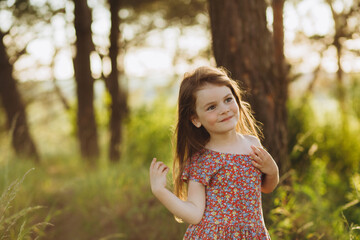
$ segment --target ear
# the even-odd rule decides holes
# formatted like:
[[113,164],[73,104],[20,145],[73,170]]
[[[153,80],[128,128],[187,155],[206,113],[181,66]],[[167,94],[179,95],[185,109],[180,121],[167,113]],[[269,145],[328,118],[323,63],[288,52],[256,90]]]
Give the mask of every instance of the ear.
[[191,121],[195,127],[200,128],[202,124],[201,123],[196,116],[193,116],[191,119]]

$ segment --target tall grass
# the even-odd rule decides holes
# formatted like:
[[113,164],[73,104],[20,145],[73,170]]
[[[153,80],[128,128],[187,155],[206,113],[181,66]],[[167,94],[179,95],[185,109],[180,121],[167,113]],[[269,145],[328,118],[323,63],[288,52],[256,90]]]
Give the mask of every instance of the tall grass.
[[43,207],[41,206],[27,207],[11,212],[12,204],[19,191],[24,180],[27,174],[34,169],[30,169],[22,177],[15,180],[5,189],[0,198],[0,239],[14,239],[18,240],[27,239],[37,239],[44,234],[44,228],[50,224],[45,222],[41,222],[33,224],[28,222],[27,218],[35,212]]
[[[90,168],[78,157],[75,138],[62,133],[52,132],[50,142],[45,138],[37,141],[42,145],[43,153],[42,164],[37,166],[25,160],[13,158],[10,150],[0,145],[0,150],[8,153],[0,156],[0,190],[6,193],[0,202],[11,202],[12,207],[6,207],[6,219],[19,219],[5,235],[11,239],[33,239],[36,233],[38,238],[55,240],[72,239],[84,240],[107,239],[181,239],[188,225],[176,223],[173,217],[154,197],[150,191],[148,169],[151,160],[154,156],[170,165],[172,157],[171,143],[172,131],[175,120],[175,106],[166,103],[163,98],[158,98],[154,103],[134,109],[126,123],[123,156],[119,163],[111,164],[103,158],[97,168]],[[353,120],[348,131],[344,131],[340,124],[330,118],[320,121],[310,100],[308,104],[289,102],[289,136],[292,168],[287,175],[290,180],[290,185],[280,185],[272,195],[272,199],[274,207],[267,217],[267,226],[273,240],[302,239],[359,239],[360,211],[359,207],[360,177],[359,166],[360,150],[357,146],[360,138],[358,121]],[[33,167],[37,169],[14,183],[11,178],[22,176]],[[52,223],[52,226],[37,225],[38,222]],[[100,137],[105,140],[107,136],[103,128]],[[0,226],[4,229],[10,224],[3,221]],[[107,146],[102,143],[102,155],[106,152]],[[15,198],[10,197],[10,192],[17,193]],[[8,205],[1,203],[1,211]],[[46,206],[41,208],[30,206]],[[5,140],[1,137],[0,142]]]
[[[175,108],[173,106],[161,104],[162,100],[158,100],[151,106],[143,106],[132,111],[132,116],[126,123],[125,149],[122,160],[116,164],[111,164],[101,158],[97,168],[89,168],[79,157],[74,146],[74,139],[68,136],[67,141],[59,139],[58,146],[51,146],[43,152],[41,165],[36,166],[36,174],[29,177],[22,184],[22,198],[16,199],[10,212],[16,212],[16,209],[35,204],[46,206],[46,211],[39,212],[32,218],[27,221],[30,225],[38,219],[49,219],[53,227],[46,227],[45,234],[41,239],[84,239],[174,239],[183,235],[186,225],[177,223],[171,214],[162,207],[150,192],[148,169],[151,159],[155,156],[169,163],[172,157],[171,148],[171,126],[173,122]],[[0,190],[8,184],[9,176],[17,176],[26,169],[34,166],[31,162],[21,159],[5,159],[0,156],[0,176],[4,176],[4,182],[0,181]],[[102,145],[102,154],[106,153],[107,146]],[[52,133],[51,142],[55,143],[54,138],[55,132]],[[101,138],[105,138],[107,134],[102,131]],[[46,138],[39,140],[42,144],[46,143]],[[63,137],[64,133],[59,134]],[[48,136],[46,132],[44,136]]]

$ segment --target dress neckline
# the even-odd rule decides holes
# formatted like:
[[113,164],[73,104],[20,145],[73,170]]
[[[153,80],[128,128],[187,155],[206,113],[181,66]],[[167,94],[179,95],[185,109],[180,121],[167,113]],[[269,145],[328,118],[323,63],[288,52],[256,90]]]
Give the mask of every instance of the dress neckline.
[[220,155],[224,154],[223,155],[239,156],[251,156],[250,154],[240,153],[232,153],[222,152],[214,150],[207,148],[204,147],[204,150],[208,152],[210,152]]

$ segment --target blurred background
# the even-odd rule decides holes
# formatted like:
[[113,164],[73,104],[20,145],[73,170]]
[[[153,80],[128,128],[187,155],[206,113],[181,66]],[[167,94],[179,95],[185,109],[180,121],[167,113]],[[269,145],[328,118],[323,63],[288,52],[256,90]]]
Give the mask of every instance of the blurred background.
[[179,0],[0,0],[0,192],[0,239],[181,239],[188,225],[176,222],[173,217],[151,194],[148,179],[148,167],[154,156],[172,166],[172,136],[176,121],[176,103],[179,85],[184,73],[202,65],[223,66],[228,69],[245,92],[244,99],[250,103],[258,120],[263,123],[264,145],[277,161],[281,171],[281,182],[273,193],[262,197],[266,225],[273,239],[360,239],[360,34],[360,0],[255,0],[249,1]]

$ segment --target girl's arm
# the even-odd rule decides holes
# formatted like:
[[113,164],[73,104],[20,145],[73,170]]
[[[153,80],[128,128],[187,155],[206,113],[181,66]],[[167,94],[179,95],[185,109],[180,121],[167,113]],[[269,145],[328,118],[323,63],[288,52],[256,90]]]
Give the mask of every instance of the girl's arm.
[[151,189],[153,193],[166,208],[172,213],[176,216],[187,222],[191,224],[196,224],[200,222],[203,216],[205,207],[205,187],[203,184],[190,180],[188,184],[188,197],[186,202],[180,199],[174,194],[166,188],[166,176],[169,169],[164,163],[156,161],[156,158],[154,158],[151,164],[150,169],[150,179]]
[[267,174],[265,174],[262,180],[261,191],[264,193],[271,193],[276,187],[279,181],[279,177],[278,173],[273,175]]
[[252,150],[253,148],[253,153],[250,155],[254,158],[253,165],[257,168],[261,171],[261,172],[265,174],[262,180],[262,182],[261,189],[263,193],[271,193],[276,187],[279,181],[279,171],[276,163],[274,160],[271,156],[264,148],[260,147],[251,146]]

